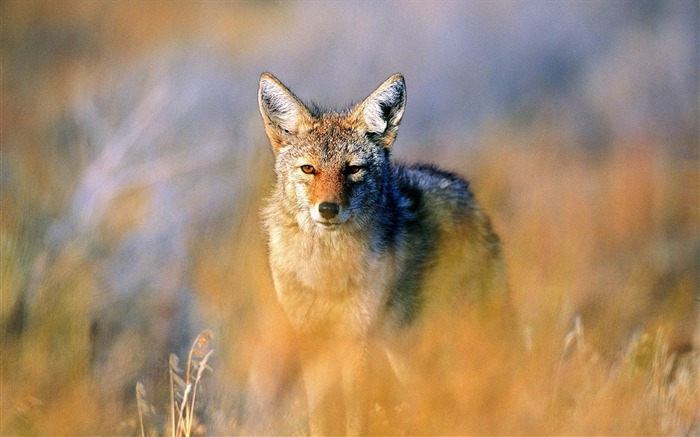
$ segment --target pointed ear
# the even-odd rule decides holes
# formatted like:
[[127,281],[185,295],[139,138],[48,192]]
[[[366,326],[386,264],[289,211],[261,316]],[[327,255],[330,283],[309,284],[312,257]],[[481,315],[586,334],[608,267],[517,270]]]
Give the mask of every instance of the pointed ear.
[[353,110],[353,114],[360,125],[365,128],[367,133],[375,135],[383,146],[387,148],[391,147],[396,137],[399,125],[404,112],[406,100],[406,90],[404,78],[401,74],[394,74],[383,83],[368,97]]
[[271,143],[273,151],[276,154],[288,138],[309,128],[313,120],[308,108],[286,87],[276,78],[268,73],[263,73],[259,79],[258,98],[259,108],[265,127],[266,133]]

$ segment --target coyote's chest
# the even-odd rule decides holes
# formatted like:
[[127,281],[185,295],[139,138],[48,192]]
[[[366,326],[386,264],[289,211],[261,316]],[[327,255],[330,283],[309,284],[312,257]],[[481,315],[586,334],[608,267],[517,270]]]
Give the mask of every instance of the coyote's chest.
[[325,235],[311,237],[301,234],[278,235],[278,242],[272,235],[271,254],[271,264],[276,284],[277,296],[293,325],[298,329],[342,333],[350,335],[366,333],[375,322],[380,307],[386,301],[389,279],[389,257],[381,257],[370,251],[367,245],[353,237],[332,231]]

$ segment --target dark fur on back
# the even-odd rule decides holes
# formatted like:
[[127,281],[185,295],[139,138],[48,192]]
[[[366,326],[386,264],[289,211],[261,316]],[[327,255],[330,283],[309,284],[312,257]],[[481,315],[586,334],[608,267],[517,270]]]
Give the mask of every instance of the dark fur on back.
[[411,323],[418,315],[425,297],[421,294],[424,273],[431,267],[431,260],[436,260],[437,240],[435,236],[440,234],[440,224],[434,217],[435,213],[431,211],[426,196],[439,197],[450,210],[441,212],[458,216],[465,215],[473,202],[469,182],[454,173],[439,169],[431,164],[393,165],[386,184],[391,188],[392,207],[387,211],[390,216],[384,218],[387,225],[384,229],[387,233],[384,237],[388,239],[389,246],[404,245],[412,248],[403,266],[404,271],[395,285],[387,303],[389,312],[394,320],[400,324]]

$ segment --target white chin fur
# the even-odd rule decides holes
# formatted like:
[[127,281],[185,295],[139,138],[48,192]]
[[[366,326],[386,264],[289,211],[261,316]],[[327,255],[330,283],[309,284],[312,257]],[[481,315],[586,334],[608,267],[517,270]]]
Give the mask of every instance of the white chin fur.
[[318,209],[318,205],[308,210],[312,220],[319,223],[324,222],[328,223],[341,224],[347,221],[350,216],[347,210],[343,208],[338,215],[329,220],[322,217]]

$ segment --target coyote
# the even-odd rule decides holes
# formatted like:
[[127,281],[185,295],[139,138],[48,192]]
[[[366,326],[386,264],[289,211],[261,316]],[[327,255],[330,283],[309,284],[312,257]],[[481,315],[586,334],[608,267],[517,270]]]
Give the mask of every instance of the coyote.
[[483,301],[485,296],[504,295],[507,288],[499,240],[488,219],[475,202],[467,181],[454,174],[428,165],[403,166],[392,163],[390,154],[406,104],[406,86],[401,74],[392,75],[361,103],[341,112],[323,111],[316,106],[304,104],[274,76],[264,72],[259,80],[258,98],[259,108],[275,158],[276,186],[262,213],[269,240],[269,263],[278,299],[300,340],[301,367],[308,403],[310,433],[322,434],[325,426],[319,407],[333,385],[338,382],[343,393],[347,434],[366,433],[366,380],[369,343],[375,341],[383,347],[399,379],[408,370],[399,352],[407,346],[402,332],[411,331],[436,305],[468,305],[469,301]]

